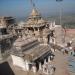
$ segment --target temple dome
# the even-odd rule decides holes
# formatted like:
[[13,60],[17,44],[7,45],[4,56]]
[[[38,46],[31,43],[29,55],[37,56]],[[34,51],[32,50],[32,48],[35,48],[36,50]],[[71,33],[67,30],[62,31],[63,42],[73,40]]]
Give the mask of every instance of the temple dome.
[[39,14],[37,10],[35,9],[33,9],[30,15],[33,16],[38,16]]
[[46,22],[41,16],[36,9],[33,9],[26,23],[25,24],[27,25],[24,25],[28,27],[29,26],[33,27],[31,26],[39,26],[37,25],[41,26],[46,24],[43,24]]

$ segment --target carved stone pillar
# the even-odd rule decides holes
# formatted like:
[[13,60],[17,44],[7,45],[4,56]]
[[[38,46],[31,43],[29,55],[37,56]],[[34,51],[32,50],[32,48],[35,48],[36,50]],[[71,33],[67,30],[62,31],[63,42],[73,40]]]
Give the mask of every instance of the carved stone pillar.
[[36,66],[32,66],[32,70],[35,74],[36,72]]
[[45,64],[43,64],[43,72],[45,72]]
[[49,55],[48,60],[49,64],[51,62],[50,57]]
[[44,64],[47,64],[46,59],[44,59]]
[[40,31],[38,27],[38,33]]
[[26,59],[25,63],[26,71],[29,71],[29,63]]
[[40,61],[39,66],[39,70],[42,70],[42,65]]
[[52,43],[52,36],[50,39],[50,43]]

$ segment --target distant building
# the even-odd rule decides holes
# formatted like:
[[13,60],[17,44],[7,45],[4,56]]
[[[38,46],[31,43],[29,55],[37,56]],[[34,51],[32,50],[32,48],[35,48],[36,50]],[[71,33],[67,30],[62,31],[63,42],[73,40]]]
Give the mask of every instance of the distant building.
[[[12,29],[13,31],[13,29],[17,24],[15,18],[14,18],[10,16],[11,17],[0,17],[0,29],[1,27],[5,28],[3,27],[7,28],[7,31],[8,33],[12,32],[13,33]],[[3,30],[3,29],[2,28],[2,30]]]
[[14,24],[12,25],[16,24],[15,19],[16,18],[10,17],[0,17],[0,24],[7,26]]
[[[0,18],[0,51],[1,53],[4,53],[5,51],[9,50],[11,46],[12,41],[11,40],[15,39],[13,37],[16,36],[13,34],[13,31],[12,32],[14,25],[16,25],[15,19],[13,17],[2,17]],[[13,39],[12,38],[13,38]]]

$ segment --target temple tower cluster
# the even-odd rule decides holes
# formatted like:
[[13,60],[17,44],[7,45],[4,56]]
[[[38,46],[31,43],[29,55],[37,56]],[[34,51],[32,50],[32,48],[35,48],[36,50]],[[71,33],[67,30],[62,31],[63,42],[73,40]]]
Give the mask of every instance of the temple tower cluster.
[[[31,37],[37,38],[40,43],[42,43],[46,45],[46,44],[49,44],[51,40],[54,41],[54,35],[53,34],[54,34],[54,29],[51,29],[54,28],[54,25],[53,24],[54,24],[54,22],[50,22],[50,23],[45,20],[44,20],[37,10],[37,9],[33,8],[32,11],[26,22],[25,23],[22,23],[22,25],[21,26],[19,26],[16,28],[16,31],[17,31],[17,35],[20,35],[21,37],[27,37],[27,36],[31,36]],[[50,39],[52,39],[50,40]],[[52,24],[52,25],[51,25]]]

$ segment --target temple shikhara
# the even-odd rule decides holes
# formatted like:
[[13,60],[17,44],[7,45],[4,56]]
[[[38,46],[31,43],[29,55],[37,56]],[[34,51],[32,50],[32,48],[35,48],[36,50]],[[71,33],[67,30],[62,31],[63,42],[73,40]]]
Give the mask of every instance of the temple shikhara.
[[[22,24],[24,25],[20,25],[20,26],[16,28],[16,31],[19,33],[16,35],[20,35],[22,37],[26,37],[24,36],[29,37],[33,37],[37,39],[38,39],[39,42],[45,44],[49,44],[50,42],[50,38],[54,39],[52,38],[54,37],[50,35],[53,35],[53,31],[51,30],[50,29],[50,25],[51,27],[50,23],[49,23],[41,17],[41,16],[37,10],[33,8],[31,13],[29,17],[28,16],[28,20],[24,23]],[[54,25],[53,24],[53,26],[54,26]]]

